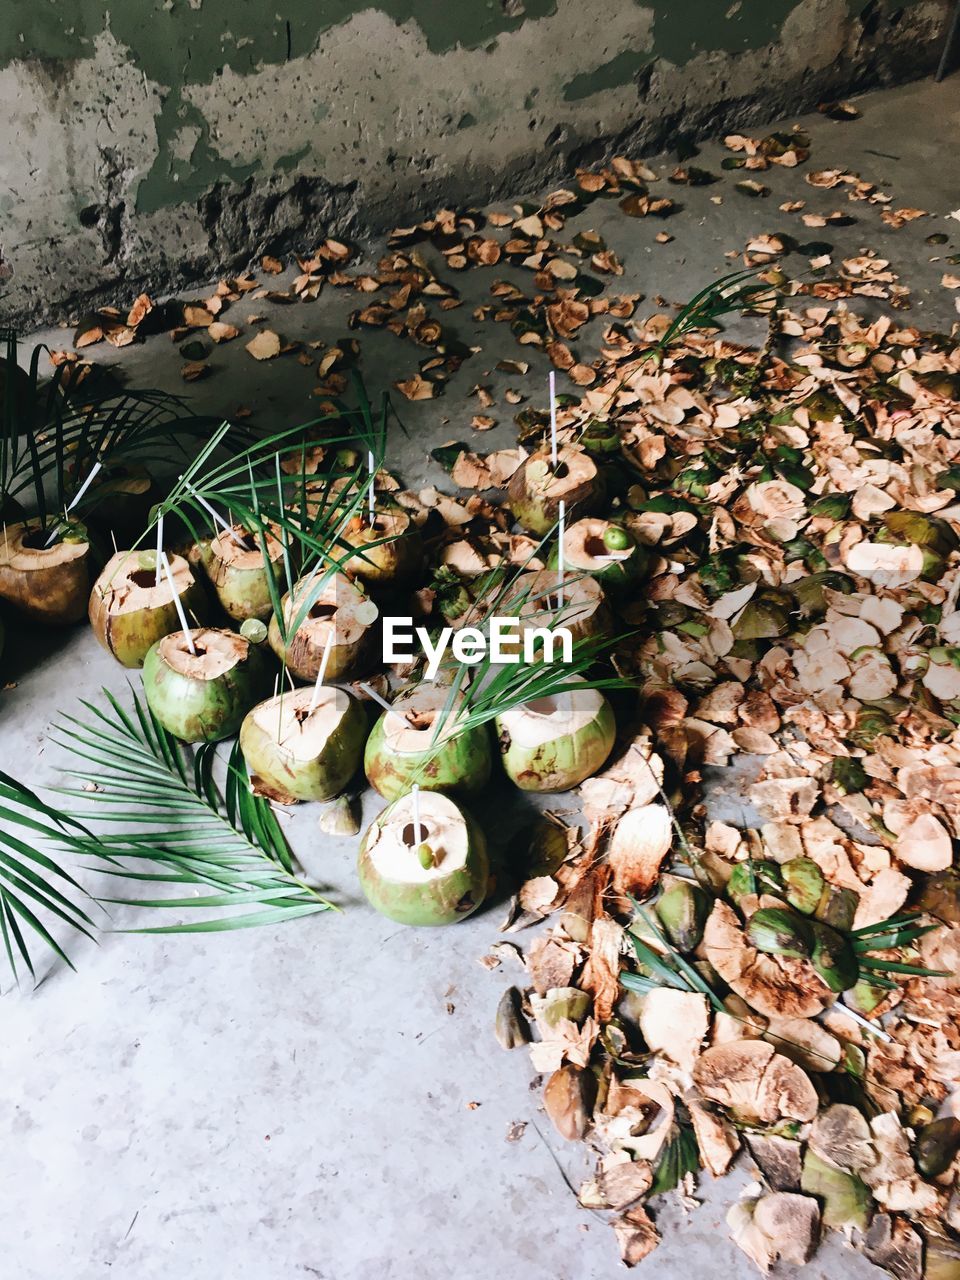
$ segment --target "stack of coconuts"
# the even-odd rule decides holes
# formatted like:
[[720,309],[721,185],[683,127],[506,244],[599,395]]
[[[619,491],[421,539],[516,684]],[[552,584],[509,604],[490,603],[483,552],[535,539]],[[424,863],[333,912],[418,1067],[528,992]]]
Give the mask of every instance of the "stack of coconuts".
[[[366,518],[354,517],[339,539],[355,549],[337,572],[312,570],[289,586],[290,558],[281,539],[233,524],[183,554],[119,550],[108,560],[89,593],[88,614],[98,641],[125,667],[140,668],[150,711],[171,734],[189,744],[237,735],[256,790],[277,802],[330,801],[344,792],[362,765],[369,783],[389,802],[363,836],[358,867],[361,886],[375,909],[407,925],[442,925],[462,919],[485,899],[491,874],[483,831],[461,803],[478,795],[490,779],[496,746],[503,770],[516,786],[531,792],[565,792],[602,768],[617,734],[612,708],[601,692],[579,677],[569,676],[565,691],[506,708],[494,717],[495,736],[486,722],[463,725],[468,697],[440,679],[408,687],[369,729],[366,704],[341,684],[378,669],[377,621],[384,607],[410,593],[425,558],[420,533],[408,513],[379,495]],[[646,572],[646,553],[625,528],[597,515],[607,492],[603,474],[587,449],[566,445],[554,462],[544,449],[525,460],[510,483],[509,504],[521,529],[541,537],[555,533],[561,501],[565,503],[563,609],[551,607],[559,587],[556,545],[544,571],[520,573],[499,597],[498,613],[518,619],[520,629],[565,625],[576,639],[613,635],[613,604],[627,596]],[[33,550],[5,558],[2,594],[10,598],[70,599],[55,621],[75,621],[78,579],[71,541],[64,535],[52,552]],[[56,579],[39,581],[45,556]],[[278,691],[276,657],[283,667]],[[278,618],[271,601],[281,599]]]

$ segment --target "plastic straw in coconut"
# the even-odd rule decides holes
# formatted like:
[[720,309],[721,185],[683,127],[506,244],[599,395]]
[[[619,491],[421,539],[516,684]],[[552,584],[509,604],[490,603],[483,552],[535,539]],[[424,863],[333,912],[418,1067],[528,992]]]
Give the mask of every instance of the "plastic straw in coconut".
[[368,466],[370,477],[368,496],[369,524],[372,528],[375,523],[375,479],[377,469],[375,463],[374,455],[372,450],[368,450]]
[[158,515],[157,526],[156,565],[155,587],[159,587],[161,575],[161,558],[163,554],[163,527],[164,517],[162,512]]
[[556,408],[555,371],[550,370],[548,378],[549,388],[551,437],[551,459],[552,465],[555,471],[558,464],[557,427]]
[[358,687],[365,692],[368,696],[382,707],[387,713],[392,715],[403,723],[406,728],[411,727],[409,720],[374,690],[370,685],[363,682],[358,682]]
[[314,711],[318,700],[321,687],[324,682],[326,670],[332,647],[335,631],[335,627],[330,628],[324,648],[317,677],[308,710],[308,715]]
[[558,555],[557,560],[558,582],[558,609],[562,609],[564,602],[564,573],[565,569],[564,554],[565,508],[565,502],[562,498],[559,502],[558,525]]
[[414,845],[418,850],[423,841],[419,805],[419,785],[414,783],[411,787],[412,812],[414,832]]
[[[65,509],[65,518],[80,500],[102,467],[102,463],[98,461],[94,464],[85,480],[68,505]],[[56,537],[62,523],[59,519],[44,546],[49,547]]]
[[174,603],[184,635],[191,653],[196,657],[196,650],[181,601],[174,582],[167,557],[165,553],[161,553],[163,569],[172,593]]
[[232,538],[234,542],[242,548],[248,549],[247,544],[235,531],[231,525],[217,512],[205,498],[200,494],[181,476],[180,479],[188,493],[204,508],[214,521],[218,525]]

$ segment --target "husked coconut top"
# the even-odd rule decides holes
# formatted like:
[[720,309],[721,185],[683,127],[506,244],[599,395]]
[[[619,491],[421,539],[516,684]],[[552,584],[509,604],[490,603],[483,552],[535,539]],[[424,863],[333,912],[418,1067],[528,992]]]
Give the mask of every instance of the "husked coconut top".
[[[246,530],[242,525],[236,524],[231,527],[239,542],[225,531],[220,532],[210,541],[210,549],[213,556],[222,563],[240,569],[261,569],[264,562],[259,535]],[[271,562],[277,562],[283,554],[282,543],[268,530],[266,536],[267,551]]]
[[300,688],[277,695],[259,704],[252,713],[254,721],[265,735],[296,760],[315,759],[322,753],[330,737],[339,727],[349,708],[350,696],[345,690],[331,686],[321,686],[316,705],[310,712],[310,705],[314,695],[313,688]]
[[[443,713],[450,693],[450,689],[431,683],[426,683],[398,697],[392,705],[399,714],[407,720],[406,725],[395,715],[385,713],[383,725],[384,736],[392,750],[400,754],[421,754],[435,745],[434,736],[437,720]],[[463,693],[458,693],[441,731],[437,736],[436,743],[446,741],[455,731],[458,711],[463,701]]]
[[604,533],[613,526],[610,522],[601,518],[591,517],[578,521],[566,529],[563,542],[565,563],[569,566],[589,572],[602,569],[617,561],[627,560],[635,549],[632,545],[620,551],[611,551],[603,541]]
[[211,628],[195,628],[190,632],[197,654],[191,653],[186,637],[181,630],[162,638],[158,646],[158,656],[172,669],[180,674],[195,680],[212,681],[225,674],[247,658],[250,644],[241,636],[231,631]]
[[[107,563],[92,589],[111,614],[130,613],[171,604],[173,596],[166,574],[161,572],[158,585],[156,569],[141,566],[141,553],[134,551],[122,551],[114,554]],[[182,595],[195,583],[188,561],[177,555],[169,554],[167,558],[171,575],[178,595]]]
[[382,539],[402,535],[410,526],[410,519],[404,512],[376,512],[374,522],[371,526],[365,519],[361,528],[346,531],[346,539],[353,545],[359,545],[365,542],[376,542]]
[[[416,840],[413,818],[413,799],[410,794],[402,797],[378,818],[367,846],[367,853],[376,871],[384,878],[393,882],[425,884],[455,872],[465,865],[468,849],[468,834],[464,818],[454,802],[441,793],[420,791],[419,795],[420,841]],[[423,867],[417,853],[419,843],[427,842],[438,861],[433,867]]]
[[522,573],[498,606],[498,612],[509,617],[517,609],[523,627],[572,627],[591,616],[603,603],[603,592],[597,580],[577,574],[564,575],[562,603],[560,599],[559,578],[556,569]]
[[[357,618],[357,610],[368,604],[365,596],[342,573],[334,573],[320,590],[298,630],[306,632],[317,646],[325,645],[328,632],[334,630],[334,643],[349,644],[360,639],[367,626]],[[284,616],[288,624],[295,622],[303,604],[315,591],[316,583],[305,579],[300,581],[284,602]]]
[[49,547],[42,545],[53,532],[52,528],[41,533],[39,526],[20,523],[5,526],[0,544],[0,558],[4,564],[15,570],[47,569],[80,558],[87,553],[89,546],[88,542],[56,541]]
[[[565,446],[558,449],[558,461],[556,470],[549,473],[545,481],[534,485],[537,491],[549,498],[560,499],[583,484],[592,480],[597,475],[597,469],[591,458],[584,451]],[[531,458],[551,464],[551,456],[549,450],[540,450]]]
[[[504,712],[498,719],[500,727],[506,730],[512,741],[526,748],[534,748],[562,737],[575,734],[596,719],[604,703],[603,695],[596,689],[586,687],[574,689],[528,702]],[[570,677],[571,681],[581,682],[581,677]]]

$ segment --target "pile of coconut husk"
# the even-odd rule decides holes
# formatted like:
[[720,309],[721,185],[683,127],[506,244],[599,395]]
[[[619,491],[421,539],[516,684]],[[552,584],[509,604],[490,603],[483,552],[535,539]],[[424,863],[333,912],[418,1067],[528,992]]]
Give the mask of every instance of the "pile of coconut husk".
[[560,418],[571,439],[598,420],[614,424],[635,480],[623,497],[624,524],[648,551],[650,579],[621,611],[638,630],[618,651],[617,665],[638,679],[638,710],[603,771],[580,785],[584,823],[565,831],[558,814],[532,831],[534,873],[521,886],[505,928],[541,927],[525,948],[526,986],[505,993],[496,1020],[501,1045],[528,1048],[547,1112],[563,1139],[586,1142],[596,1154],[596,1175],[579,1192],[583,1206],[610,1212],[623,1260],[633,1266],[657,1246],[657,1198],[671,1192],[692,1196],[699,1176],[721,1177],[739,1158],[757,1177],[727,1216],[731,1235],[759,1268],[810,1259],[824,1230],[836,1230],[897,1278],[960,1276],[960,1108],[954,1090],[960,1069],[960,879],[954,866],[960,829],[960,350],[952,337],[819,309],[779,315],[776,340],[760,354],[715,338],[689,337],[656,368],[642,353],[653,334],[607,330],[604,378]]

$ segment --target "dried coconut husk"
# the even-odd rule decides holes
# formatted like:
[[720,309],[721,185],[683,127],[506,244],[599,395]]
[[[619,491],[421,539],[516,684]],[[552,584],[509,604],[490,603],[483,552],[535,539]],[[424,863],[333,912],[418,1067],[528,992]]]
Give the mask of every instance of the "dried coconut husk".
[[[273,609],[265,561],[259,537],[236,523],[232,528],[233,536],[223,530],[201,546],[201,560],[222,607],[229,617],[237,621],[253,618],[266,622]],[[283,545],[271,532],[267,531],[265,537],[271,572],[278,586],[283,578],[284,566]]]
[[483,901],[488,890],[489,864],[483,831],[470,815],[447,796],[423,790],[417,795],[420,827],[418,844],[412,795],[405,795],[386,808],[369,827],[361,845],[358,863],[360,885],[369,902],[380,913],[403,924],[415,926],[440,926],[455,923],[473,912]]
[[[341,573],[334,573],[319,591],[307,614],[293,635],[284,641],[276,616],[269,619],[268,638],[272,649],[293,675],[306,682],[314,682],[318,674],[329,634],[334,633],[324,678],[333,681],[358,670],[368,649],[372,625],[376,618],[376,609],[359,588]],[[316,582],[302,578],[292,591],[285,595],[282,602],[283,615],[288,629],[296,620],[304,603],[316,590]]]
[[399,509],[376,512],[372,525],[365,517],[357,516],[347,526],[340,536],[342,541],[357,549],[357,553],[343,563],[344,571],[368,584],[381,586],[408,579],[422,564],[422,540],[409,515]]
[[331,800],[342,791],[359,768],[368,723],[362,704],[343,689],[321,686],[313,708],[314,690],[309,688],[292,689],[261,702],[246,714],[240,730],[240,745],[252,775],[254,790],[282,803]]
[[518,523],[530,532],[543,536],[557,524],[560,500],[564,501],[566,520],[575,520],[596,511],[602,504],[606,486],[596,465],[586,452],[569,446],[558,449],[557,467],[553,468],[550,449],[541,449],[526,459],[512,475],[508,488],[509,505]]
[[[147,652],[155,642],[181,627],[168,576],[161,572],[158,583],[155,565],[151,565],[152,556],[134,551],[120,551],[112,556],[92,588],[89,599],[88,614],[93,631],[100,644],[125,667],[142,668]],[[188,563],[183,557],[171,554],[168,558],[170,574],[186,616],[199,623],[205,620],[207,604],[203,590],[195,580]]]
[[583,686],[516,706],[495,717],[501,760],[508,776],[520,789],[539,792],[567,791],[600,769],[612,749],[617,731],[611,706],[598,690]]
[[198,628],[189,632],[196,652],[191,652],[186,636],[181,630],[166,636],[151,647],[144,662],[143,687],[151,711],[170,733],[186,742],[214,741],[230,736],[238,730],[247,710],[265,694],[268,675],[266,661],[260,649],[234,632],[209,628]]
[[470,795],[482,789],[489,780],[492,764],[489,731],[485,723],[458,733],[456,717],[465,697],[459,693],[440,732],[436,733],[437,718],[443,713],[450,696],[450,690],[441,686],[425,683],[403,694],[393,702],[394,711],[380,716],[368,739],[364,755],[364,767],[368,779],[377,792],[388,799],[394,799],[408,791],[414,782],[432,791]]
[[53,529],[43,530],[33,521],[6,525],[0,545],[0,596],[29,618],[55,626],[69,625],[79,621],[86,615],[92,572],[92,550],[84,529],[73,523],[66,526],[58,540],[48,547],[44,546]]

